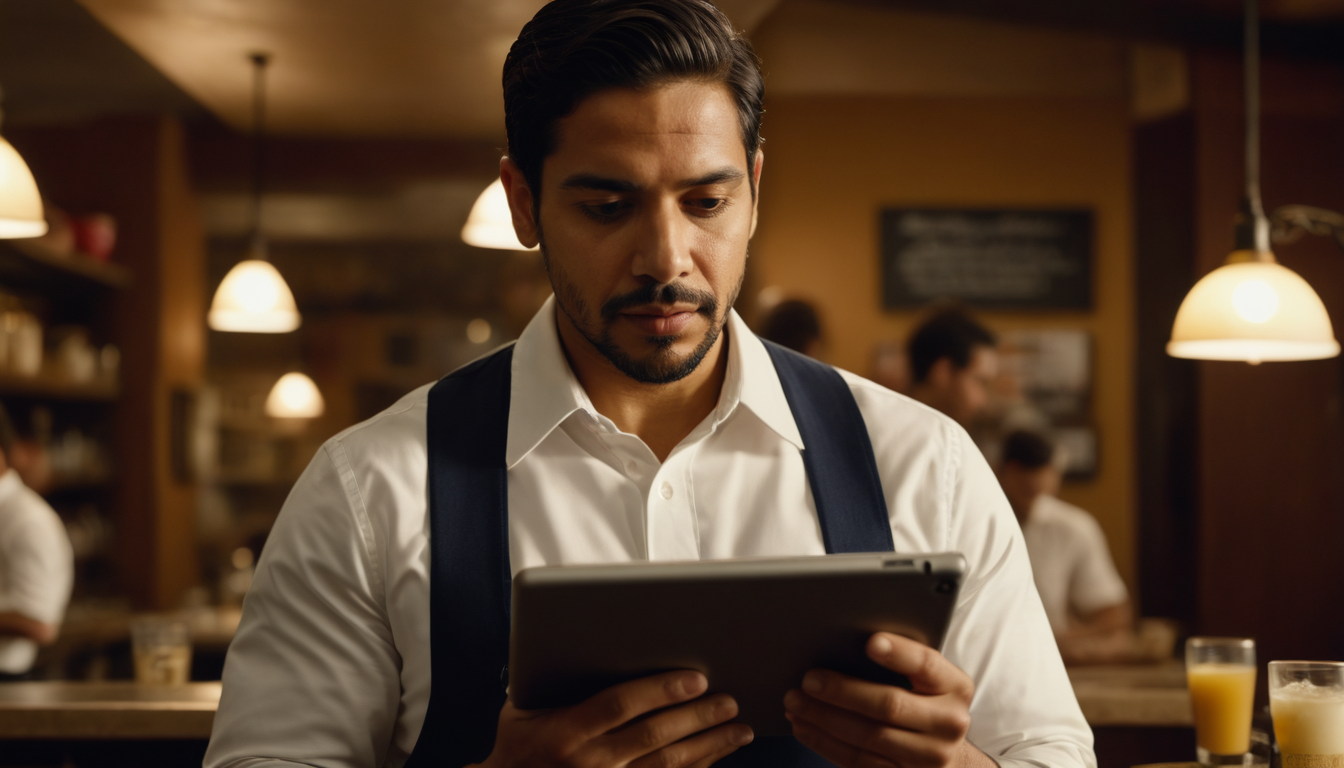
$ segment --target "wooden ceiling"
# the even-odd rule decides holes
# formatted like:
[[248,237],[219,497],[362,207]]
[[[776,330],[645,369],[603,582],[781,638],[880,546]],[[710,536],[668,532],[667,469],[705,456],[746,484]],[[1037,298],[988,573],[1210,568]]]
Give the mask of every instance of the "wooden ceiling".
[[[268,75],[269,105],[268,125],[278,134],[502,138],[502,99],[499,82],[503,61],[520,28],[544,5],[544,0],[260,0],[79,0],[86,9],[179,87],[235,129],[245,130],[250,123],[251,52],[264,51],[274,55]],[[731,0],[721,4],[740,26],[749,27],[761,19],[779,0]]]

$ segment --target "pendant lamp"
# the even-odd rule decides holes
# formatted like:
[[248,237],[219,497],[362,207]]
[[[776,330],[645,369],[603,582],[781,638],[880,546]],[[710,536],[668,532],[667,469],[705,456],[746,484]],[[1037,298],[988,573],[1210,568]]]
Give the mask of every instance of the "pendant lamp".
[[1236,226],[1234,250],[1224,264],[1197,282],[1184,299],[1177,313],[1167,351],[1174,357],[1210,360],[1244,361],[1254,365],[1261,362],[1322,359],[1337,356],[1340,352],[1327,311],[1316,292],[1296,273],[1278,263],[1270,247],[1271,226],[1263,210],[1259,186],[1259,28],[1257,0],[1246,0],[1244,69],[1246,112],[1245,158],[1247,187]]
[[254,108],[252,202],[253,213],[251,244],[246,258],[233,267],[221,283],[214,296],[208,316],[209,327],[219,331],[269,333],[291,332],[300,326],[301,320],[292,293],[280,273],[269,261],[261,224],[262,193],[264,184],[264,73],[269,60],[268,55],[258,53],[251,56],[254,67]]
[[506,193],[500,180],[496,179],[480,195],[474,204],[461,234],[463,241],[470,245],[483,248],[521,250],[525,251],[536,250],[536,247],[528,248],[519,241],[515,232]]
[[45,235],[48,229],[41,198],[32,174],[22,157],[7,140],[0,138],[0,239],[30,238]]
[[314,418],[323,414],[325,405],[323,397],[311,378],[300,372],[291,372],[283,375],[272,388],[265,403],[265,411],[268,416],[279,418]]

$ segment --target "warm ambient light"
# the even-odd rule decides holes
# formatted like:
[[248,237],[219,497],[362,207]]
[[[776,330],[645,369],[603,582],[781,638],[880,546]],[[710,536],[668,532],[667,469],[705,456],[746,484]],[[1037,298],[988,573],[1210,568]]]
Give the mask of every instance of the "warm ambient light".
[[276,268],[270,262],[250,258],[234,266],[221,283],[214,297],[208,317],[209,327],[219,331],[270,333],[283,333],[295,330],[302,323],[292,293]]
[[46,234],[48,228],[40,195],[32,173],[20,155],[8,141],[0,137],[0,238],[6,239],[39,237]]
[[536,250],[521,244],[514,230],[506,193],[500,180],[496,179],[483,191],[474,204],[461,234],[463,241],[470,245],[483,248],[522,250]]
[[282,376],[273,387],[266,400],[265,411],[268,416],[279,418],[315,418],[324,412],[324,400],[314,382],[305,374],[297,372],[291,372]]
[[1240,254],[1234,254],[1230,262],[1208,274],[1193,287],[1180,306],[1167,350],[1174,357],[1252,362],[1323,359],[1338,356],[1340,349],[1323,303],[1307,282],[1293,271],[1273,261],[1236,261]]

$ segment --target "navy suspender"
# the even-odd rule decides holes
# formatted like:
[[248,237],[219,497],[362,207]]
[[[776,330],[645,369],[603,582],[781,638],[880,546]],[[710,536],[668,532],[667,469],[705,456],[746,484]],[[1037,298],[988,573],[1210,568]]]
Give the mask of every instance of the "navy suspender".
[[[512,346],[446,376],[429,393],[428,412],[431,650],[431,693],[422,731],[406,768],[455,768],[484,760],[492,750],[499,711],[505,700],[501,676],[508,654],[511,572],[509,559],[506,448],[513,350]],[[767,347],[805,446],[802,455],[827,553],[894,550],[886,504],[866,426],[847,384],[834,369],[768,342]],[[830,765],[790,737],[758,740],[718,764],[726,767],[817,768]]]

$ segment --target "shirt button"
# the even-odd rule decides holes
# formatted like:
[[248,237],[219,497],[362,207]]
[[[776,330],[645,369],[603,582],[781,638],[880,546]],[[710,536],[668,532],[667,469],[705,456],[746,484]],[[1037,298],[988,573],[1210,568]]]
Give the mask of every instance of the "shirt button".
[[639,466],[637,462],[632,461],[627,463],[626,468],[629,473],[635,473],[639,470]]
[[674,492],[671,484],[665,481],[660,488],[660,495],[666,500],[670,500],[673,496]]

